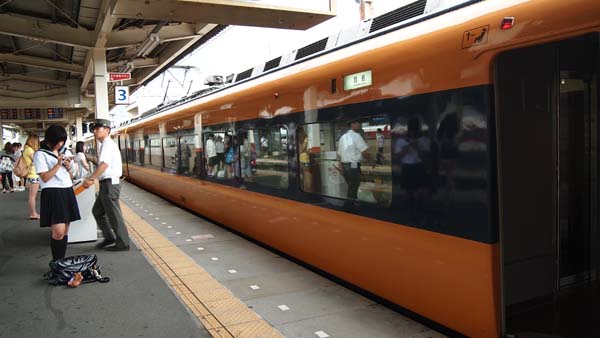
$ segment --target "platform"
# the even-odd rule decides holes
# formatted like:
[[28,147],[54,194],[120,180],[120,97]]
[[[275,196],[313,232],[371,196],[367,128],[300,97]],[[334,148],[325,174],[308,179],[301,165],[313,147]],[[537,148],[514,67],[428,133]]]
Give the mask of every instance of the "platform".
[[50,257],[48,228],[39,228],[37,222],[27,220],[26,193],[2,194],[0,198],[1,235],[0,252],[0,337],[90,337],[261,337],[438,338],[444,336],[276,254],[209,222],[131,184],[124,183],[121,196],[123,210],[134,245],[130,252],[108,252],[94,248],[94,243],[70,244],[67,254],[96,253],[103,268],[103,274],[112,278],[109,284],[91,283],[73,289],[51,286],[41,278]]

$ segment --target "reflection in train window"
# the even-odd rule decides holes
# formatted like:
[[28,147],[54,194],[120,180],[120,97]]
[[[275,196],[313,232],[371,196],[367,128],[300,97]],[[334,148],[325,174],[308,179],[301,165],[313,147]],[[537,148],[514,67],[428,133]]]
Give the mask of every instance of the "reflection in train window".
[[162,139],[164,159],[164,164],[165,168],[176,170],[177,166],[177,137],[166,137]]
[[186,136],[181,136],[179,142],[179,149],[176,155],[175,161],[176,161],[178,168],[178,173],[182,175],[189,176],[193,174],[193,169],[195,165],[196,161],[196,152],[194,148],[195,142],[197,135],[188,135]]
[[265,128],[248,129],[239,134],[239,160],[240,158],[239,175],[247,182],[253,182],[258,184],[281,189],[287,189],[288,185],[288,172],[287,129],[282,127],[263,127]]
[[141,147],[143,147],[141,150],[143,154],[144,161],[143,161],[142,165],[146,164],[151,165],[150,154],[150,139],[145,136],[144,135],[144,139],[141,142]]
[[132,140],[133,147],[133,158],[131,162],[133,162],[133,164],[139,165],[143,165],[143,155],[141,151],[140,144],[140,140],[135,136],[131,136]]
[[225,178],[227,171],[225,165],[225,131],[219,128],[213,126],[202,130],[202,135],[204,139],[204,159],[206,175],[210,177],[221,178]]
[[161,141],[158,137],[157,139],[151,139],[149,140],[150,146],[150,165],[158,167],[162,167],[162,156],[161,145]]
[[391,152],[390,124],[387,117],[381,116],[352,121],[346,121],[326,123],[318,123],[301,125],[297,131],[297,136],[299,153],[300,177],[301,189],[306,192],[316,193],[328,196],[387,206],[391,203],[392,195]]
[[[134,149],[134,136],[132,135],[126,135],[127,155],[127,161],[131,163],[137,162],[137,158],[136,153]],[[124,158],[123,161],[125,160]]]

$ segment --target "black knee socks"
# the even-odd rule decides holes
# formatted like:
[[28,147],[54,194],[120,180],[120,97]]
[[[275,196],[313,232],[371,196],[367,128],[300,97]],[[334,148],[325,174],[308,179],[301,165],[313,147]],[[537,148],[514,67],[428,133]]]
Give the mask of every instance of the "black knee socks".
[[67,248],[68,239],[68,235],[64,235],[62,240],[57,240],[53,238],[51,238],[51,251],[53,259],[54,260],[60,259],[65,257]]

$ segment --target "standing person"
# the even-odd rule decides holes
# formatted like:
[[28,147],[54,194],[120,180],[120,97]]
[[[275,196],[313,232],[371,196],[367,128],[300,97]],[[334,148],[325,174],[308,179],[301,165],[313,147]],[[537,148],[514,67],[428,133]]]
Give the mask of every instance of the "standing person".
[[[22,145],[23,144],[16,142],[12,144],[15,152],[15,158],[18,162],[19,157],[20,159],[22,155]],[[13,175],[15,180],[18,184],[16,188],[16,191],[25,191],[24,180],[19,177],[15,175]]]
[[184,174],[189,174],[190,160],[192,154],[190,146],[188,145],[186,140],[183,140],[181,144],[181,173]]
[[36,220],[40,219],[40,215],[36,212],[36,199],[40,184],[40,180],[35,168],[33,164],[33,155],[39,148],[40,143],[38,134],[29,134],[24,147],[23,154],[24,159],[29,171],[26,181],[29,187],[28,198],[29,214],[30,220]]
[[205,148],[206,154],[206,158],[208,162],[208,169],[207,173],[209,177],[214,175],[214,168],[217,163],[217,157],[216,146],[214,140],[214,135],[210,134],[207,139]]
[[352,199],[356,199],[361,179],[361,161],[363,157],[366,159],[370,159],[371,155],[367,153],[368,146],[360,133],[361,129],[361,125],[359,121],[355,120],[355,121],[350,122],[350,129],[340,138],[338,148],[338,155],[342,164],[342,169],[343,175],[348,185],[347,198]]
[[426,156],[431,153],[431,140],[422,132],[422,124],[419,118],[413,117],[408,120],[406,136],[396,139],[394,149],[394,153],[400,159],[401,165],[401,172],[400,183],[407,193],[409,212],[409,221],[413,222],[417,221],[426,214],[424,208],[425,202],[428,198],[429,192],[431,189],[431,178],[425,167],[424,161]]
[[264,135],[262,137],[261,135],[260,141],[261,155],[264,157],[268,157],[269,153],[269,142],[268,138]]
[[215,146],[217,155],[217,174],[223,167],[225,159],[225,145],[221,136],[217,136],[217,141]]
[[95,179],[99,179],[100,189],[92,210],[95,219],[103,234],[104,240],[96,246],[98,248],[105,248],[109,251],[128,251],[130,248],[130,242],[127,229],[122,214],[119,202],[119,197],[121,188],[120,181],[122,174],[122,163],[121,154],[117,144],[110,137],[110,121],[105,119],[97,119],[92,127],[95,137],[99,144],[98,151],[97,167],[94,173],[87,178],[83,183],[84,189],[93,186]]
[[305,131],[304,127],[299,127],[297,131],[297,136],[299,148],[299,161],[301,168],[300,176],[301,176],[303,191],[306,192],[313,192],[313,179],[312,170],[313,170],[311,162],[310,155],[308,147],[308,136]]
[[378,164],[383,164],[383,154],[384,150],[385,138],[382,132],[382,128],[378,128],[376,134],[377,153],[376,162]]
[[35,170],[39,174],[42,191],[40,206],[40,227],[51,227],[52,232],[50,245],[53,260],[61,259],[66,256],[69,226],[71,222],[81,219],[76,198],[74,193],[72,181],[69,172],[71,168],[71,163],[60,150],[64,148],[67,137],[67,132],[62,126],[52,125],[46,130],[43,147],[34,153],[34,161]]
[[14,166],[16,160],[13,147],[11,142],[7,142],[5,145],[3,150],[0,154],[0,172],[2,175],[2,179],[3,193],[6,193],[8,191],[12,193],[14,192],[13,174]]
[[78,141],[75,148],[76,154],[73,161],[77,164],[77,169],[76,178],[82,179],[88,175],[90,171],[90,166],[86,159],[85,152],[85,143],[82,141]]

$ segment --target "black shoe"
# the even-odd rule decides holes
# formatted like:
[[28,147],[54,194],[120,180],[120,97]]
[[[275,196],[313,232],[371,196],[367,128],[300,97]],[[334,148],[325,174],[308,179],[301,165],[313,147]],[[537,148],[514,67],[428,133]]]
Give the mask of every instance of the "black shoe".
[[113,240],[104,239],[104,240],[96,245],[96,248],[101,249],[105,248],[106,247],[115,243],[115,242],[114,238]]
[[110,251],[128,251],[130,250],[130,246],[128,246],[120,247],[115,245],[115,246],[106,247],[105,250]]

